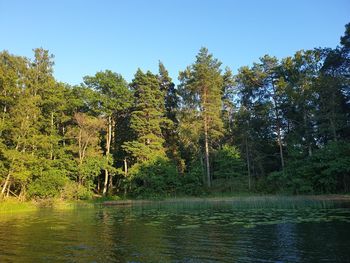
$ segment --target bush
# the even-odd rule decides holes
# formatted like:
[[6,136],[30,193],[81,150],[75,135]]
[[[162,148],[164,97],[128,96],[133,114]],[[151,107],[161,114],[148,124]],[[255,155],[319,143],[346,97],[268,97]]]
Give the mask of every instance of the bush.
[[157,159],[134,165],[130,170],[130,180],[132,192],[133,195],[139,197],[159,197],[167,195],[176,194],[177,191],[180,185],[179,176],[176,169],[176,166],[166,158],[157,158]]
[[93,195],[92,191],[88,188],[75,182],[70,181],[68,182],[67,182],[61,192],[61,198],[68,200],[86,200],[91,199]]
[[181,193],[187,195],[196,196],[201,195],[204,193],[203,184],[203,169],[200,164],[201,163],[194,163],[191,167],[191,168],[185,175],[181,177],[181,185],[182,185],[181,189]]
[[274,192],[278,192],[282,190],[288,191],[294,194],[311,193],[323,193],[348,192],[350,185],[350,143],[344,142],[331,142],[322,148],[314,152],[312,156],[305,159],[300,159],[289,163],[285,169],[284,174],[282,171],[272,173],[268,176],[267,180],[269,187],[269,191]]
[[33,182],[29,184],[28,191],[29,196],[32,197],[44,198],[53,197],[57,197],[62,189],[63,189],[65,185],[68,180],[64,173],[58,170],[51,170],[47,171],[44,171],[40,177],[36,178]]

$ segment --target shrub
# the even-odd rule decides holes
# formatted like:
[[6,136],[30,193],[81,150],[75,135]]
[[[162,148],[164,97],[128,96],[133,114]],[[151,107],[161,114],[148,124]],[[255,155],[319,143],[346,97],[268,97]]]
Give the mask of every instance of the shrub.
[[295,194],[308,193],[333,193],[341,191],[345,192],[349,191],[350,183],[350,143],[344,142],[331,142],[322,148],[315,151],[313,155],[304,159],[295,160],[289,163],[283,173],[282,171],[271,173],[267,179],[271,192],[277,192],[283,189]]
[[130,170],[130,181],[132,190],[132,194],[139,197],[157,197],[176,193],[180,185],[179,177],[177,172],[176,167],[172,162],[165,158],[157,158],[157,159],[148,161],[143,163],[134,165]]
[[75,182],[70,181],[68,182],[67,182],[61,192],[61,198],[68,200],[87,200],[92,198],[93,194],[91,190],[87,187],[79,184]]
[[50,170],[48,171],[44,171],[41,176],[37,178],[32,182],[29,185],[28,189],[28,193],[30,197],[37,197],[41,198],[54,197],[58,196],[60,192],[64,187],[68,179],[67,178],[64,173],[58,170]]

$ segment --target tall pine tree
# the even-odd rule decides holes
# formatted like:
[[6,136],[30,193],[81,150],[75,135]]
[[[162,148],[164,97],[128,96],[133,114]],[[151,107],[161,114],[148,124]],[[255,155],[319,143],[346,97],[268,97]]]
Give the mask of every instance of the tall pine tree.
[[195,117],[190,125],[197,126],[199,123],[200,131],[199,135],[203,142],[204,157],[207,187],[211,187],[210,157],[210,153],[213,146],[223,134],[223,122],[221,117],[222,103],[222,93],[223,79],[220,68],[221,63],[210,54],[206,48],[201,48],[196,58],[196,62],[190,66],[183,72],[181,72],[179,78],[181,82],[180,86],[182,101],[185,109],[193,112]]
[[165,156],[165,150],[163,146],[164,141],[161,128],[165,120],[164,93],[160,89],[159,82],[157,76],[148,71],[147,73],[143,73],[140,69],[138,69],[130,86],[134,93],[134,105],[131,113],[130,126],[133,132],[134,140],[124,143],[124,148],[131,156],[134,162],[143,162],[158,157]]

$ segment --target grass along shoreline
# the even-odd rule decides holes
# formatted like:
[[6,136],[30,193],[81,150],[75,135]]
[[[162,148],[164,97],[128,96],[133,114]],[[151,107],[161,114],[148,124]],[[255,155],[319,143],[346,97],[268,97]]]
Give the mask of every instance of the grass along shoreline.
[[43,208],[49,208],[59,210],[67,210],[94,207],[98,205],[109,206],[127,206],[149,204],[155,204],[192,203],[207,202],[211,203],[222,202],[231,202],[239,204],[245,203],[246,204],[259,204],[259,205],[275,203],[284,203],[322,201],[346,201],[350,202],[350,195],[342,194],[335,194],[333,195],[300,195],[296,196],[290,195],[243,195],[221,196],[193,197],[183,197],[165,198],[160,200],[144,199],[139,200],[137,199],[120,199],[117,197],[102,197],[89,200],[76,200],[70,201],[59,199],[49,199],[25,201],[18,201],[17,199],[11,198],[0,200],[0,214],[5,214],[20,213],[36,211]]
[[93,207],[95,202],[88,200],[90,201],[86,201],[78,200],[70,201],[59,199],[54,198],[50,199],[37,200],[21,201],[11,198],[0,200],[0,214],[10,214],[17,213],[30,212],[37,211],[44,208],[49,208],[57,210],[67,210],[79,208],[84,207]]
[[342,194],[333,194],[331,195],[247,195],[225,196],[218,196],[196,197],[188,197],[166,198],[161,200],[143,199],[139,200],[135,199],[117,200],[107,200],[102,202],[103,205],[110,206],[116,205],[114,206],[134,205],[154,203],[161,203],[165,204],[178,203],[184,202],[184,203],[207,202],[234,202],[257,203],[261,203],[282,202],[315,201],[350,201],[350,195]]

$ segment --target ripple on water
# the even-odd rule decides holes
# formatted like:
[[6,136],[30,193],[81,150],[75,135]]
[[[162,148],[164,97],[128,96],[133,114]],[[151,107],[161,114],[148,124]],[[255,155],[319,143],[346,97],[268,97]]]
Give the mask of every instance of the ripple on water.
[[350,209],[322,204],[321,208],[314,204],[279,206],[271,205],[267,208],[250,206],[245,207],[241,204],[237,207],[228,202],[211,204],[209,203],[164,205],[122,208],[113,207],[88,209],[80,211],[66,211],[62,212],[44,211],[5,218],[1,218],[0,231],[0,262],[44,262],[48,261],[79,262],[275,262],[318,262],[323,261],[342,262],[350,257]]

